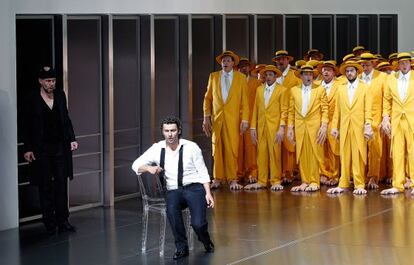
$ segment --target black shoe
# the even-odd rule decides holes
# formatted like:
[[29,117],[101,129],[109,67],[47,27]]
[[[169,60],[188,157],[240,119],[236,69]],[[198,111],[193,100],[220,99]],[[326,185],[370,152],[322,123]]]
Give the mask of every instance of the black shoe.
[[205,252],[208,253],[213,253],[215,249],[214,244],[210,241],[209,243],[205,244],[204,243]]
[[59,225],[58,226],[58,231],[59,233],[66,232],[76,232],[76,227],[72,225],[67,221],[65,221],[65,222]]
[[176,251],[174,254],[173,259],[175,260],[185,257],[189,255],[189,250],[187,249],[183,249],[185,250]]

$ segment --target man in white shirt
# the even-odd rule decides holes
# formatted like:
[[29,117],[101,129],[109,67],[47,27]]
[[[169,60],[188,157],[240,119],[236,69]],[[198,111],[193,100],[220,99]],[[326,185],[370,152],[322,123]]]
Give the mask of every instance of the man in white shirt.
[[[182,217],[182,208],[189,207],[191,216],[191,224],[199,239],[203,244],[207,253],[214,252],[214,246],[210,238],[208,231],[208,226],[206,218],[206,207],[214,207],[214,200],[210,191],[210,177],[204,162],[201,150],[196,143],[180,138],[182,130],[181,122],[178,118],[172,117],[166,117],[161,124],[161,132],[165,139],[155,144],[134,161],[132,168],[134,172],[139,175],[145,172],[156,174],[162,173],[166,181],[167,195],[166,193],[167,211],[167,216],[175,239],[176,251],[172,259],[178,259],[189,255],[188,245],[184,223]],[[165,160],[164,168],[161,167],[162,163],[161,160]],[[164,159],[162,159],[162,151],[164,154]]]

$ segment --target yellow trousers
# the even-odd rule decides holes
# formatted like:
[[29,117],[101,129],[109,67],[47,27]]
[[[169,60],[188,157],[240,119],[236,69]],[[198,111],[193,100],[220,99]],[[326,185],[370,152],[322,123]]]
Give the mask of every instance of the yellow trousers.
[[370,177],[374,177],[379,183],[380,179],[381,163],[382,150],[382,146],[383,140],[381,135],[379,129],[375,129],[373,139],[371,139],[368,143],[368,163],[367,168],[368,166],[368,171],[367,176]]
[[312,146],[311,141],[316,141],[316,139],[311,139],[307,131],[305,133],[301,153],[299,159],[299,169],[301,177],[302,182],[308,184],[316,184],[319,188],[320,184],[319,165],[320,163],[314,153]]
[[214,144],[214,148],[215,148],[213,157],[214,161],[213,169],[214,179],[218,181],[228,181],[237,180],[237,156],[233,152],[229,143],[226,145],[226,139],[230,139],[230,135],[227,128],[225,124],[223,124],[221,133],[221,137],[217,137],[216,141]]
[[392,140],[392,149],[393,171],[393,177],[392,186],[400,191],[404,191],[404,187],[406,172],[406,167],[408,163],[409,178],[413,179],[414,175],[414,135],[409,126],[408,122],[404,116],[402,116],[399,124],[397,130],[393,131]]
[[281,184],[282,167],[281,156],[281,145],[274,142],[275,136],[269,135],[268,134],[267,130],[265,130],[263,139],[259,139],[258,146],[257,158],[258,170],[258,183],[267,186],[270,172],[270,185]]
[[324,145],[324,159],[323,163],[320,164],[320,173],[328,178],[328,179],[333,180],[338,180],[339,172],[339,166],[340,162],[339,160],[339,156],[335,155],[333,151],[332,150],[331,146],[327,140]]
[[290,151],[286,149],[286,147],[282,145],[282,170],[286,175],[286,177],[290,177],[293,173],[294,169],[296,169],[296,153],[294,152],[290,152]]
[[392,159],[390,154],[391,144],[391,140],[386,136],[382,137],[382,139],[383,144],[382,145],[382,153],[380,165],[380,181],[392,177]]
[[248,176],[257,177],[257,162],[256,146],[252,144],[251,139],[250,130],[247,130],[244,134],[240,136],[239,140],[238,159],[238,170],[237,175],[239,178]]
[[350,185],[350,177],[353,176],[354,186],[355,189],[365,187],[365,164],[357,146],[355,146],[356,142],[355,136],[352,130],[348,131],[346,136],[340,136],[342,137],[346,137],[343,150],[340,151],[341,169],[341,176],[339,182],[339,188],[348,188]]

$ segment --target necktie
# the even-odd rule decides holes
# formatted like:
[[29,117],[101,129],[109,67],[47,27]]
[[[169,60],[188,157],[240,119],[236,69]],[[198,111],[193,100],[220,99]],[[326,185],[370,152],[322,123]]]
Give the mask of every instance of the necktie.
[[265,91],[265,106],[267,107],[268,104],[270,99],[270,87],[267,87]]
[[223,100],[226,101],[230,87],[230,75],[227,73],[225,73],[224,76],[225,82],[225,86],[223,90],[224,94],[223,92]]
[[403,75],[401,79],[401,87],[402,85],[401,92],[402,92],[401,95],[402,100],[404,100],[406,96],[407,90],[407,80],[405,76]]

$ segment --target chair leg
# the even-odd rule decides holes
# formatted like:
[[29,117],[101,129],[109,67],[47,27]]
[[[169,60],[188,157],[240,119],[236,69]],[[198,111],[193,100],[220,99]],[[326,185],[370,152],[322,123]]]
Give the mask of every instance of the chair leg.
[[161,213],[160,226],[160,230],[159,247],[159,252],[160,256],[163,256],[164,254],[165,235],[166,227],[166,220],[167,216],[166,215],[166,211],[165,211]]
[[147,237],[148,223],[148,209],[144,209],[143,211],[142,220],[142,250],[141,248],[143,254],[144,252],[145,254],[146,250]]
[[190,211],[186,211],[186,223],[187,235],[187,239],[189,247],[189,250],[193,250],[194,248],[193,232],[194,232],[192,227],[191,226],[191,218]]

